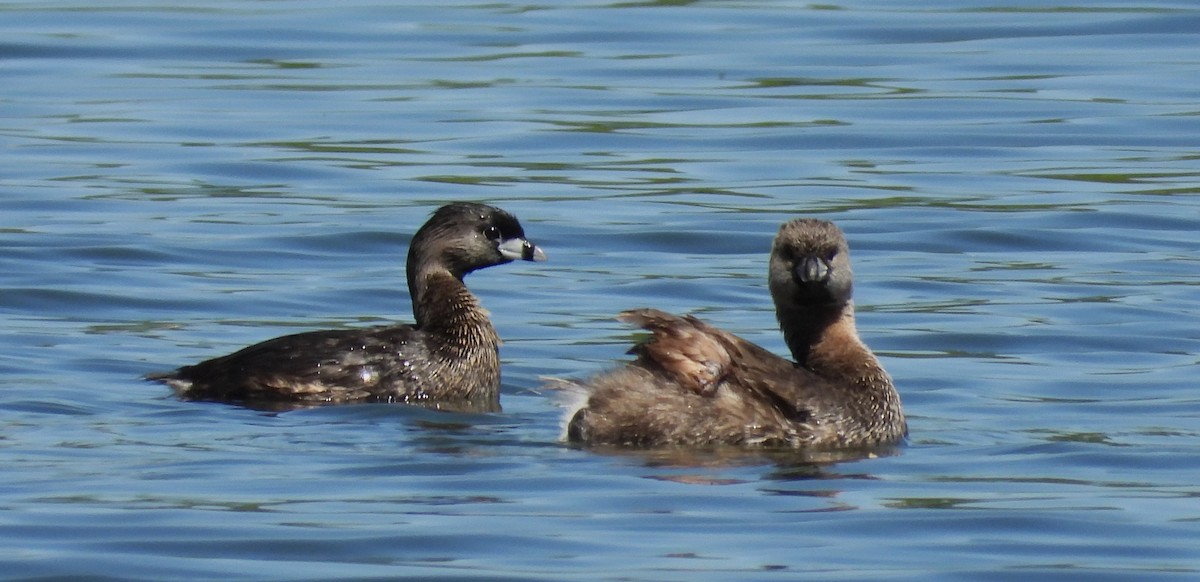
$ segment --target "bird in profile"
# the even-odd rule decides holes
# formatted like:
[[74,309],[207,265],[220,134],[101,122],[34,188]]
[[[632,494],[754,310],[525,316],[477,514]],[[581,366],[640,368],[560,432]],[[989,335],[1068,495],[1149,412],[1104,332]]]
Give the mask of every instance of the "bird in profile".
[[463,277],[473,271],[518,260],[545,261],[545,253],[527,240],[519,220],[503,210],[485,204],[458,202],[437,209],[411,240],[407,257],[407,278],[415,322],[366,328],[311,331],[271,339],[230,354],[162,373],[149,374],[146,378],[169,384],[183,399],[231,402],[274,408],[357,402],[396,402],[462,410],[499,411],[500,367],[498,353],[499,338],[486,312],[464,283]]

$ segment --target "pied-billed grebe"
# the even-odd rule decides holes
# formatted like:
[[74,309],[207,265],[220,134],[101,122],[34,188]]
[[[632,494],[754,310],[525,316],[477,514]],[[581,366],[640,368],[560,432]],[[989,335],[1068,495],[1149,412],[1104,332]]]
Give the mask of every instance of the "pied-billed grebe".
[[829,221],[799,218],[783,225],[774,241],[769,268],[769,286],[776,308],[777,317],[795,362],[782,358],[758,346],[689,316],[681,317],[650,309],[623,312],[619,319],[651,331],[651,337],[631,349],[637,360],[581,383],[587,401],[568,418],[567,440],[586,445],[647,446],[682,445],[753,445],[824,449],[869,447],[897,443],[908,434],[899,397],[888,374],[857,334],[852,299],[852,275],[847,242],[841,231]]
[[407,261],[407,278],[416,325],[392,325],[361,329],[321,330],[285,336],[255,344],[232,354],[146,377],[172,386],[184,399],[237,402],[263,406],[359,402],[366,401],[402,402],[457,409],[490,411],[499,409],[499,338],[485,311],[462,280],[471,271],[517,260],[545,261],[545,253],[527,240],[517,218],[498,208],[478,203],[452,203],[437,209],[411,240]]

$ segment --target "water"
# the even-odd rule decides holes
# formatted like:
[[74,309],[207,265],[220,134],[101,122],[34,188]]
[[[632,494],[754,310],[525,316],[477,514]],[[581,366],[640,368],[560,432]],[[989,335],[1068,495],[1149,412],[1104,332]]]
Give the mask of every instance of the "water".
[[[1200,576],[1200,398],[1196,393],[1200,203],[1199,8],[1186,0],[1058,5],[1011,0],[996,2],[463,3],[206,2],[189,6],[109,1],[10,3],[0,8],[0,146],[5,152],[0,197],[0,578],[75,579],[816,580],[1195,579]],[[621,358],[631,336],[611,315],[637,305],[694,313],[782,353],[765,285],[765,253],[778,224],[798,214],[832,218],[846,229],[854,252],[860,329],[896,379],[909,413],[913,440],[898,456],[817,464],[796,455],[593,453],[561,445],[557,396],[540,388],[541,376],[585,376]],[[348,406],[271,414],[224,405],[180,402],[140,377],[292,331],[410,319],[401,263],[411,234],[437,204],[458,198],[494,202],[515,213],[552,261],[490,269],[469,278],[504,338],[503,414],[443,414],[398,406]]]

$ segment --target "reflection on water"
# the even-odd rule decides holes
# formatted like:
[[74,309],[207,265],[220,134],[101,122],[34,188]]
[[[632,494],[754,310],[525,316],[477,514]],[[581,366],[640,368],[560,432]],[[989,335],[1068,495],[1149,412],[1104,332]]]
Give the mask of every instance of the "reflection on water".
[[708,468],[747,467],[773,465],[777,467],[776,479],[785,475],[791,478],[822,478],[824,468],[835,467],[840,463],[886,457],[903,454],[903,446],[898,445],[884,448],[863,449],[807,451],[790,448],[753,448],[721,447],[693,448],[673,447],[638,449],[599,446],[586,448],[591,453],[610,456],[651,467]]
[[[0,461],[5,466],[0,561],[8,578],[255,579],[395,578],[712,580],[817,577],[848,579],[1195,578],[1196,395],[1198,241],[1195,79],[1200,11],[1189,2],[1051,7],[975,2],[941,5],[654,2],[547,6],[251,3],[159,7],[114,1],[84,7],[51,1],[5,6],[0,47],[0,138],[6,162],[0,189]],[[765,284],[766,254],[778,224],[798,214],[837,220],[854,248],[858,326],[896,380],[909,415],[912,442],[892,454],[809,456],[791,451],[580,451],[560,443],[562,410],[538,378],[587,376],[623,358],[631,333],[612,317],[640,305],[692,314],[784,354]],[[469,278],[503,338],[503,414],[364,405],[279,411],[183,401],[138,377],[293,331],[411,321],[402,265],[409,238],[434,207],[456,198],[493,202],[516,214],[554,260],[544,268]]]

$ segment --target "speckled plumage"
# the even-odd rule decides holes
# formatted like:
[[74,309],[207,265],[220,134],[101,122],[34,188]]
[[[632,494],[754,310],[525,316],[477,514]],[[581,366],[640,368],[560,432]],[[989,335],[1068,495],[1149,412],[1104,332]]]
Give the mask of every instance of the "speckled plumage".
[[408,255],[407,274],[416,324],[356,329],[314,331],[274,338],[225,356],[147,377],[170,385],[184,399],[238,402],[256,406],[279,407],[371,401],[402,402],[463,410],[499,410],[499,339],[485,311],[461,279],[472,271],[517,260],[545,260],[544,253],[526,240],[518,220],[502,210],[482,204],[456,203],[440,207],[412,239]]
[[795,361],[787,360],[741,338],[689,316],[681,317],[650,309],[624,312],[619,319],[650,331],[652,335],[631,350],[637,359],[622,367],[580,383],[587,396],[584,405],[568,417],[567,439],[578,444],[627,446],[702,445],[779,446],[818,449],[872,447],[900,442],[908,432],[898,395],[889,376],[856,333],[849,252],[843,233],[831,222],[798,218],[783,225],[773,243],[768,280],[780,325]]

